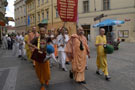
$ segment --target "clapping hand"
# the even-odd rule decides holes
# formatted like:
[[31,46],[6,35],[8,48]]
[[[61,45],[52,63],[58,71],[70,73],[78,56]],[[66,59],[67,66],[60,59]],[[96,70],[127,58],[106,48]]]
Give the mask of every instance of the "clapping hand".
[[64,44],[61,44],[62,47],[64,47]]

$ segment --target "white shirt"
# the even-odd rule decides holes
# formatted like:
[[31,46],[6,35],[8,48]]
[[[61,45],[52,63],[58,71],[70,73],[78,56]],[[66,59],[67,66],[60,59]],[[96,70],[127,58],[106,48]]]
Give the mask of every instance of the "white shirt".
[[6,38],[8,39],[6,40],[11,41],[11,38],[9,37]]
[[[58,35],[57,39],[58,51],[64,51],[65,49],[66,43],[68,42],[69,38],[69,36],[67,35],[65,35],[65,39],[64,39],[62,34],[61,34],[59,35]],[[60,46],[63,44],[64,44],[64,47]]]
[[4,41],[2,42],[7,42],[7,36],[3,36],[2,40]]

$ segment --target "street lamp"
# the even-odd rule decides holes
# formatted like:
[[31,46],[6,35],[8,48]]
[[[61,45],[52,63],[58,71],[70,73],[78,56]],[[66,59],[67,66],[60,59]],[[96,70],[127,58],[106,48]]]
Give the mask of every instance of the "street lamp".
[[107,17],[107,15],[102,14],[100,15],[95,17],[94,20],[95,21],[99,20],[101,23],[101,19],[104,17]]
[[53,25],[53,0],[51,0],[52,10],[52,27]]
[[94,0],[94,8],[96,12],[96,0]]

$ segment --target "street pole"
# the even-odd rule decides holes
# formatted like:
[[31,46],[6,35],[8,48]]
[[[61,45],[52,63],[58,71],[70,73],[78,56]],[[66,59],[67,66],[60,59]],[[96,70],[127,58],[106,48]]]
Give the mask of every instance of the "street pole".
[[35,2],[35,28],[36,26],[36,0],[34,0]]
[[96,12],[96,0],[94,0],[94,8]]
[[135,0],[134,1],[134,9],[135,7]]
[[53,25],[53,0],[51,0],[52,10],[52,27]]
[[[28,20],[27,22],[28,18],[28,17],[27,13],[28,15],[27,10],[27,4],[26,7],[26,21],[25,19],[26,27],[26,31],[29,31],[27,30]],[[26,2],[25,1],[25,3],[26,3]]]

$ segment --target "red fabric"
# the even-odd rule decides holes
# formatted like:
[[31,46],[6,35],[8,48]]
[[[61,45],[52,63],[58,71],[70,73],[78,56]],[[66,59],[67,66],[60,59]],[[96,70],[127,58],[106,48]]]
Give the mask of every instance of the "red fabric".
[[78,4],[78,0],[57,0],[57,2],[58,12],[61,19],[65,22],[76,22],[77,20],[77,12]]
[[5,26],[5,23],[0,21],[0,26]]

